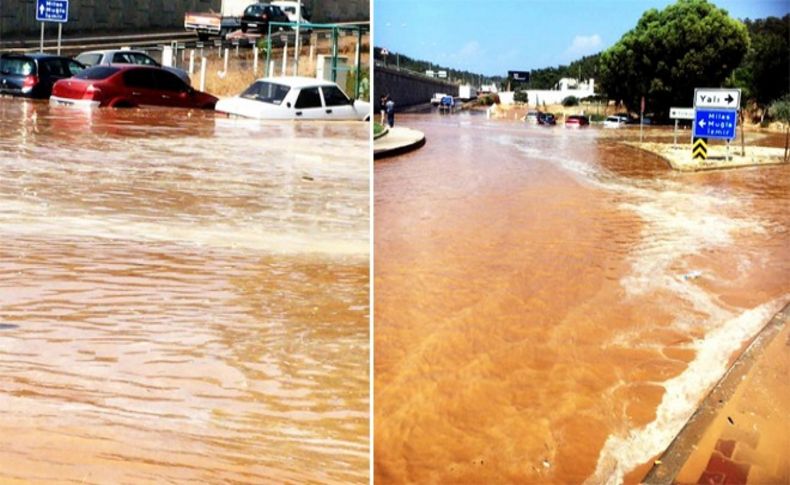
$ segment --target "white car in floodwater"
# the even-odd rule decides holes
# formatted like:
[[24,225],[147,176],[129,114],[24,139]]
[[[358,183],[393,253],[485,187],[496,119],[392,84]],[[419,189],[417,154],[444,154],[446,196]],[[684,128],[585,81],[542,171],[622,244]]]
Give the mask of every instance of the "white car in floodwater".
[[257,80],[237,97],[223,99],[217,102],[215,111],[243,117],[261,119],[281,119],[298,120],[302,119],[323,120],[356,120],[369,121],[371,110],[369,103],[351,99],[333,82],[308,77],[272,77]]

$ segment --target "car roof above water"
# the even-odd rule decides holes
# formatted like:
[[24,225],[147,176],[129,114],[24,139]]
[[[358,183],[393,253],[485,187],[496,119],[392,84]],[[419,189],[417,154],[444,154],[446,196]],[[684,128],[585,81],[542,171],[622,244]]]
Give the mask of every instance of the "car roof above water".
[[261,78],[256,81],[261,82],[268,82],[285,85],[295,88],[322,86],[336,86],[335,83],[321,79],[308,77],[286,76],[279,77],[275,77]]

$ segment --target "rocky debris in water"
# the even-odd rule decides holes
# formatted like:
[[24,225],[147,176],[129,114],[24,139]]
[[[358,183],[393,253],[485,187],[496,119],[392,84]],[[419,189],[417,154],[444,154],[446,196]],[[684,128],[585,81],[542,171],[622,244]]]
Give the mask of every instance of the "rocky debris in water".
[[310,181],[314,181],[314,178],[312,176],[304,175],[303,177],[302,175],[302,180]]
[[550,462],[546,459],[543,459],[542,464],[544,468],[550,468],[551,466]]

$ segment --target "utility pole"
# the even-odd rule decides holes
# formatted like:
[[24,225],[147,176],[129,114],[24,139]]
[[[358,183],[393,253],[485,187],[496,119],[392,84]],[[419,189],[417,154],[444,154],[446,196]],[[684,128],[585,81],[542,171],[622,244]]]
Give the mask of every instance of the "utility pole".
[[297,8],[296,13],[297,17],[295,34],[296,34],[295,42],[294,57],[294,76],[298,76],[299,63],[300,49],[300,37],[301,15],[301,8],[302,2],[301,0],[297,0]]

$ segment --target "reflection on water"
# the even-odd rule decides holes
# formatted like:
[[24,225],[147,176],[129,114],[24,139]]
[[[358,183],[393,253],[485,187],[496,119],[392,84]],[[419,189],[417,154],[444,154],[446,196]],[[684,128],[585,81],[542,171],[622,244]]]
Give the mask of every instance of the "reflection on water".
[[[401,123],[425,131],[429,144],[413,154],[376,164],[375,183],[375,452],[376,480],[385,483],[427,482],[436,483],[636,483],[683,424],[707,389],[722,375],[730,359],[790,296],[790,170],[789,166],[696,174],[673,173],[657,158],[617,143],[618,139],[638,137],[638,130],[623,130],[613,137],[598,130],[529,127],[466,116],[428,116],[402,117]],[[649,136],[666,138],[671,132],[650,129]]]
[[269,482],[367,483],[368,479],[368,320],[368,133],[366,124],[246,124],[215,118],[212,113],[164,110],[71,110],[28,101],[0,99],[0,374],[0,482],[152,483],[173,482],[254,483]]

